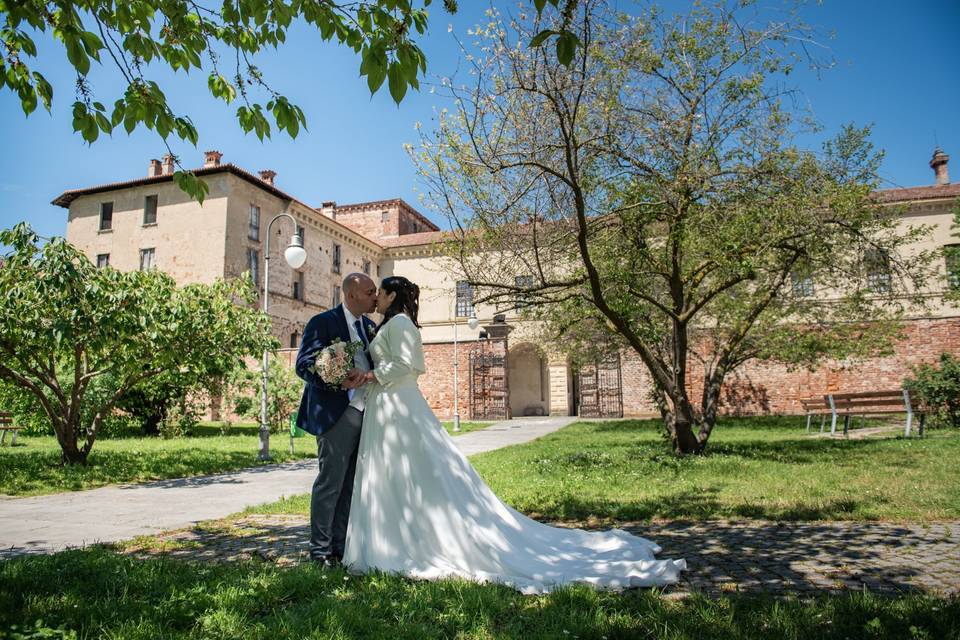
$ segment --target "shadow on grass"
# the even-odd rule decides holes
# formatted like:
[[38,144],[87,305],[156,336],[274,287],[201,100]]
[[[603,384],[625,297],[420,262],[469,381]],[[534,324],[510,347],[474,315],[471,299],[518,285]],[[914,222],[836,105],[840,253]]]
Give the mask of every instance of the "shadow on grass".
[[620,594],[595,592],[585,587],[564,588],[548,596],[524,597],[507,588],[456,581],[411,581],[381,573],[355,578],[339,570],[326,570],[307,565],[285,570],[260,562],[207,565],[161,559],[137,560],[97,549],[0,562],[0,626],[29,625],[42,618],[44,626],[77,631],[82,637],[165,638],[243,637],[252,639],[286,637],[405,638],[589,638],[667,637],[681,639],[811,637],[832,639],[866,637],[881,639],[953,637],[960,626],[960,601],[909,594],[893,598],[857,593],[801,600],[788,600],[738,595],[700,596],[673,602],[660,598],[656,591],[640,590]]
[[841,520],[860,517],[859,510],[863,509],[867,503],[846,498],[819,503],[794,504],[786,508],[763,504],[730,505],[718,499],[719,490],[711,487],[695,492],[685,491],[638,500],[625,497],[618,499],[605,498],[593,500],[567,494],[545,502],[541,501],[533,515],[539,519],[558,520],[586,520],[597,517],[607,520],[620,521],[660,519],[702,519],[722,517],[738,517],[769,520],[797,521],[806,520]]
[[257,462],[254,449],[246,451],[197,448],[145,449],[141,451],[115,450],[93,450],[86,465],[61,465],[60,453],[52,450],[25,452],[0,457],[0,492],[10,495],[78,490],[117,483],[123,484],[162,480],[170,487],[187,486],[231,481],[221,475],[209,476],[243,469],[257,471],[266,471],[275,467]]

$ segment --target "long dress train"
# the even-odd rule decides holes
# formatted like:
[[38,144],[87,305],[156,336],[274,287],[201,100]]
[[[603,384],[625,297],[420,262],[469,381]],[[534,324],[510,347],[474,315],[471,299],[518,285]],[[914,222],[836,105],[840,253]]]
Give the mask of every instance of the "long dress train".
[[653,542],[618,529],[596,532],[551,527],[524,516],[496,497],[442,427],[417,386],[417,377],[426,372],[419,330],[405,314],[391,317],[370,344],[377,381],[368,389],[344,559],[352,571],[360,573],[373,569],[427,579],[457,576],[475,581],[501,583],[528,594],[545,593],[562,584],[584,583],[608,589],[676,583],[686,561],[654,558],[660,548]]

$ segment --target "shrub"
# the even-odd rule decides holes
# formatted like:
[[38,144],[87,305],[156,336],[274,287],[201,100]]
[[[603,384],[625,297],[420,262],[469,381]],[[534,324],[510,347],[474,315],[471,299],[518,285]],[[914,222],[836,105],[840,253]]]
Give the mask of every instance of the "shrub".
[[913,368],[913,377],[904,380],[904,386],[909,390],[919,406],[927,412],[933,426],[945,426],[960,427],[960,359],[948,353],[942,353],[937,365],[926,364]]

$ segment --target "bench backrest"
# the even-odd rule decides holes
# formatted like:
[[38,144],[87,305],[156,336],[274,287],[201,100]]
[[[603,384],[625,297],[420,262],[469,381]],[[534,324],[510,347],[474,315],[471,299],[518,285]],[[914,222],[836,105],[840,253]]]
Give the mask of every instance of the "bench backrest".
[[[855,393],[832,394],[834,406],[838,409],[844,409],[897,406],[906,407],[903,390],[895,390]],[[824,401],[829,404],[830,394],[824,396]]]
[[825,397],[820,397],[816,398],[808,398],[799,400],[805,410],[829,408],[829,403],[827,402]]
[[12,413],[8,412],[0,412],[0,424],[12,424],[13,420]]

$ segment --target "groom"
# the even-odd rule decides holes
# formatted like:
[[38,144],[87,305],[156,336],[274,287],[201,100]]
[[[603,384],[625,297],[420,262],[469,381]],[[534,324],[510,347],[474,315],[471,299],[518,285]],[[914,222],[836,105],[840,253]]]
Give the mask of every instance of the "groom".
[[336,566],[343,558],[364,406],[363,388],[354,389],[351,381],[345,382],[342,388],[327,384],[312,370],[320,351],[339,338],[343,342],[357,341],[364,345],[364,350],[355,355],[355,367],[362,371],[372,370],[373,364],[366,348],[376,325],[363,315],[376,309],[377,288],[373,280],[361,273],[352,273],[344,279],[342,289],[344,300],[343,304],[313,317],[306,326],[296,362],[296,374],[306,382],[297,418],[297,427],[317,436],[319,472],[312,488],[310,552],[311,559],[326,566]]

